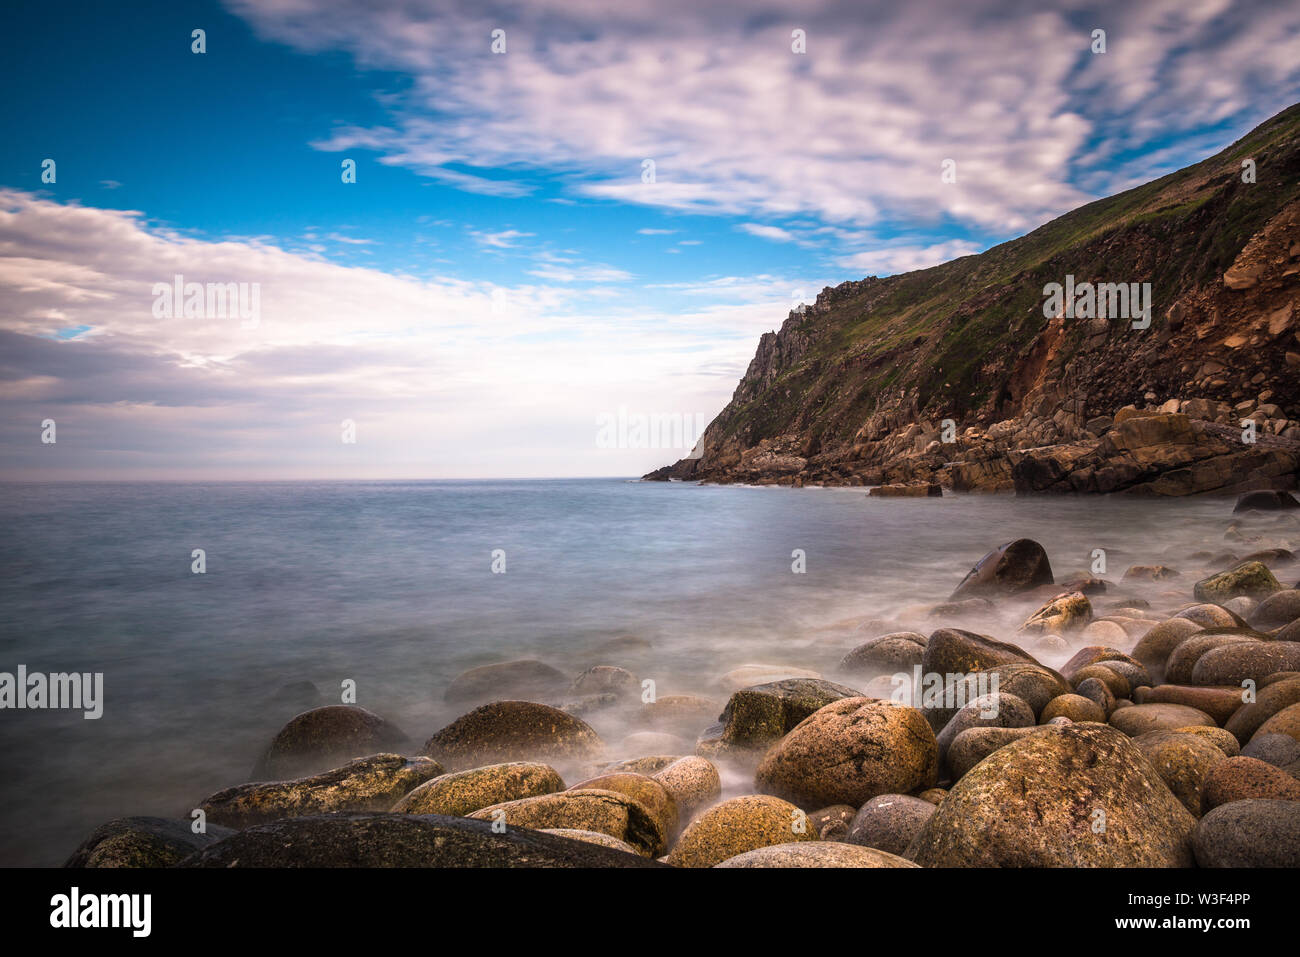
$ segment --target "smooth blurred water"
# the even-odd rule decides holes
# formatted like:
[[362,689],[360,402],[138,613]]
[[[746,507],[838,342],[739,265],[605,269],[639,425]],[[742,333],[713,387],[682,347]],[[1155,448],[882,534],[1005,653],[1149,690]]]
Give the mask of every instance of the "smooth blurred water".
[[[461,711],[443,704],[442,693],[455,674],[487,662],[534,656],[574,674],[594,664],[623,665],[655,678],[659,695],[693,691],[718,696],[715,677],[748,662],[778,662],[827,671],[847,648],[871,635],[825,627],[849,619],[895,616],[903,606],[939,603],[986,550],[1022,535],[1045,543],[1059,577],[1089,568],[1093,548],[1106,547],[1113,579],[1130,563],[1159,561],[1200,548],[1223,550],[1231,499],[1173,501],[965,496],[912,500],[870,500],[862,490],[712,487],[613,480],[267,484],[0,484],[0,670],[105,672],[105,717],[89,722],[78,712],[0,711],[0,864],[58,864],[92,828],[117,815],[185,816],[208,793],[244,780],[268,738],[300,708],[276,694],[288,682],[310,680],[334,703],[344,678],[357,681],[358,703],[392,719],[420,742]],[[613,655],[596,649],[621,634],[650,641],[650,650]],[[194,548],[206,550],[207,574],[190,573]],[[793,549],[805,550],[807,574],[791,573]],[[506,550],[506,574],[491,573],[492,552]]]

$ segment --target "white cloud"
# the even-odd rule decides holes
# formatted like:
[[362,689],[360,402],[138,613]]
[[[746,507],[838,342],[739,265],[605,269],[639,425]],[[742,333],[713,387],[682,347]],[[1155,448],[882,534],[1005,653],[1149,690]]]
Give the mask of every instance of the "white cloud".
[[[1232,120],[1238,130],[1293,102],[1300,87],[1300,8],[1223,0],[1150,0],[1143,3],[1066,1],[1052,12],[1033,0],[928,3],[756,0],[740,5],[682,0],[626,0],[616,5],[577,0],[543,0],[525,5],[479,0],[228,0],[263,36],[309,51],[344,49],[363,67],[405,72],[413,79],[409,95],[386,99],[393,112],[384,126],[340,128],[320,144],[327,149],[377,149],[386,161],[452,182],[468,170],[531,168],[573,177],[573,189],[593,197],[676,209],[774,219],[806,214],[821,222],[869,229],[900,221],[935,224],[953,220],[1004,236],[1022,232],[1093,197],[1074,183],[1081,175],[1101,193],[1133,176],[1123,168],[1173,135]],[[496,26],[508,30],[509,53],[493,57],[487,37]],[[1091,24],[1108,30],[1108,53],[1089,53]],[[807,29],[808,54],[790,52],[791,25]],[[940,163],[949,157],[957,162],[958,183],[941,183]],[[642,160],[656,161],[656,182],[641,183]]]
[[509,229],[496,232],[479,231],[471,229],[470,233],[478,243],[484,246],[503,249],[517,246],[517,240],[534,236],[532,233]]
[[950,260],[982,251],[979,244],[963,240],[952,240],[928,245],[893,245],[859,252],[839,258],[836,262],[846,269],[862,273],[883,276],[931,267]]
[[[657,296],[690,296],[706,287],[659,290],[635,296],[546,284],[501,287],[446,278],[419,280],[289,252],[265,241],[206,241],[145,227],[141,213],[63,205],[20,191],[0,190],[0,402],[0,440],[7,477],[191,477],[195,478],[400,477],[639,474],[680,456],[683,450],[608,450],[597,448],[595,416],[621,407],[659,413],[717,414],[749,362],[757,337],[784,317],[793,282],[776,277],[733,277],[707,284],[710,293],[673,310],[649,305]],[[153,286],[178,274],[190,282],[260,283],[260,324],[245,329],[236,318],[155,318]],[[58,421],[58,446],[43,446],[32,426],[48,416]],[[342,445],[338,428],[345,417],[358,422],[358,445]],[[570,262],[574,276],[596,277],[595,267]],[[70,341],[55,341],[59,331],[90,326]]]
[[753,223],[741,223],[737,228],[751,235],[758,237],[780,242],[792,242],[796,240],[796,236],[788,230],[778,227]]

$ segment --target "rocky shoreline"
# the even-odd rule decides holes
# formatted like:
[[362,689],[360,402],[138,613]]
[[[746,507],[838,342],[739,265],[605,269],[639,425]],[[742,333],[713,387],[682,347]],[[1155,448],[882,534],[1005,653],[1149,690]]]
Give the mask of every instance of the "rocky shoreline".
[[1171,400],[1154,407],[1126,406],[1078,427],[1031,415],[958,431],[955,422],[946,432],[942,422],[921,419],[896,428],[888,416],[876,416],[863,427],[852,447],[812,456],[800,455],[802,442],[794,438],[764,440],[741,453],[709,459],[686,459],[646,475],[646,480],[692,480],[718,484],[874,487],[871,494],[933,496],[945,489],[957,492],[1123,493],[1153,496],[1181,496],[1204,493],[1294,489],[1300,472],[1300,422],[1284,417],[1279,408],[1267,402],[1247,401],[1235,405],[1203,399]]
[[615,660],[599,662],[574,677],[532,660],[482,666],[456,678],[444,698],[465,711],[420,743],[377,714],[349,704],[314,708],[295,716],[270,742],[246,782],[213,793],[172,818],[130,817],[109,822],[90,835],[66,862],[68,867],[1092,867],[1300,867],[1300,511],[1294,496],[1262,491],[1243,495],[1225,521],[1224,544],[1178,557],[1156,552],[1108,579],[1083,572],[1058,576],[1043,544],[1023,538],[991,550],[944,600],[842,623],[801,648],[801,662],[747,665],[716,679],[717,696],[660,693]]

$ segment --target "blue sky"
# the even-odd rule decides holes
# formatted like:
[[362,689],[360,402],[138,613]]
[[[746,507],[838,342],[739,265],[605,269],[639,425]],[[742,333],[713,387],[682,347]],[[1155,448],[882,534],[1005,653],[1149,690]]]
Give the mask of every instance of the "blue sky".
[[[0,122],[0,336],[5,348],[0,434],[7,478],[431,477],[636,474],[681,456],[686,449],[598,447],[596,421],[617,412],[712,417],[726,402],[762,334],[827,284],[932,265],[1019,235],[1076,206],[1201,159],[1300,97],[1298,8],[1203,0],[1133,4],[762,2],[719,4],[542,0],[526,5],[450,0],[231,0],[227,3],[17,6],[0,41],[0,75],[8,92]],[[154,285],[181,272],[194,281],[259,283],[264,323],[161,319],[151,311]],[[61,423],[54,447],[33,441],[45,417]],[[340,448],[342,420],[358,422],[358,443]],[[341,160],[356,160],[357,183],[340,182]],[[206,30],[206,53],[191,52],[192,29]],[[57,161],[57,182],[41,182],[43,159]],[[1092,52],[1095,28],[1106,29],[1106,52]],[[492,53],[492,31],[504,30],[506,52]],[[956,183],[940,179],[946,159],[955,161]]]

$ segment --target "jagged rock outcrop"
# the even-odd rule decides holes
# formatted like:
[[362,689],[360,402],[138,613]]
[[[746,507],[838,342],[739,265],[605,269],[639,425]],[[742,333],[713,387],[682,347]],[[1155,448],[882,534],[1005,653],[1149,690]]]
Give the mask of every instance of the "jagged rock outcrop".
[[[1300,463],[1300,109],[1299,104],[1276,116],[1213,158],[1124,193],[1089,204],[1009,243],[926,270],[849,282],[822,291],[813,303],[791,312],[779,331],[765,334],[731,401],[706,430],[691,457],[645,476],[727,483],[940,486],[957,491],[1128,492],[1151,495],[1185,495],[1204,491],[1294,488]],[[1073,282],[1151,284],[1147,326],[1141,316],[1079,317],[1050,308],[1045,288]],[[1259,181],[1243,183],[1242,159],[1255,160]]]

